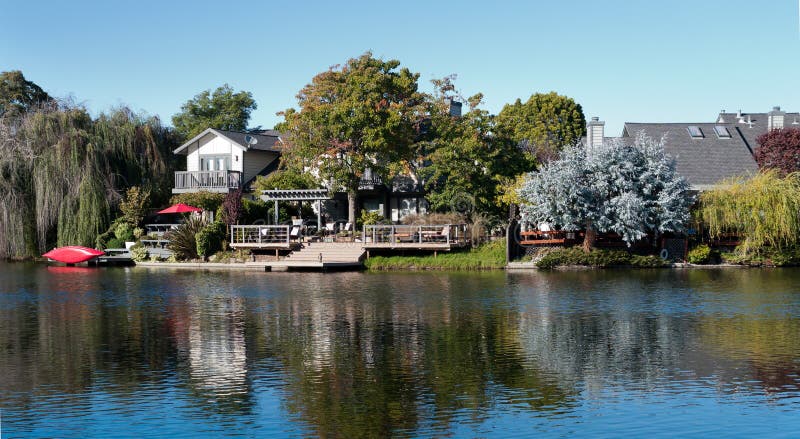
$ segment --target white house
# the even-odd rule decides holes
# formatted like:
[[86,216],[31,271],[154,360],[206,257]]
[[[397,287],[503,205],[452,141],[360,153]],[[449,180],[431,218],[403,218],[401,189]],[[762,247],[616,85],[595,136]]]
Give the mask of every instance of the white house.
[[270,130],[251,133],[228,131],[209,128],[174,150],[173,154],[186,155],[186,171],[176,171],[173,193],[182,193],[204,191],[224,193],[241,188],[248,190],[250,185],[258,175],[267,175],[278,167],[282,142],[278,131]]

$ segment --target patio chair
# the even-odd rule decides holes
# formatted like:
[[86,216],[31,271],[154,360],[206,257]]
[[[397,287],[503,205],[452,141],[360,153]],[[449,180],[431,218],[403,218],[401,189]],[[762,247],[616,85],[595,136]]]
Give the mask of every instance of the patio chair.
[[446,242],[450,234],[450,226],[446,225],[445,225],[439,233],[430,237],[431,241],[442,242]]
[[335,234],[336,230],[336,223],[334,222],[327,222],[325,226],[325,230],[326,234]]

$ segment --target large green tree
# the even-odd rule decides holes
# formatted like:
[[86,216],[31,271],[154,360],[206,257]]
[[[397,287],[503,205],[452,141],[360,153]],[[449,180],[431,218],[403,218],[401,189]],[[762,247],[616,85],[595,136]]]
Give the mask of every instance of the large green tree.
[[387,179],[401,169],[401,164],[406,160],[415,137],[415,128],[424,97],[418,90],[418,74],[401,67],[398,60],[382,60],[367,52],[359,57],[348,60],[344,65],[334,67],[317,75],[298,94],[299,110],[291,109],[284,112],[285,121],[278,126],[279,131],[287,133],[284,155],[289,165],[301,170],[315,169],[321,180],[333,182],[332,190],[343,190],[348,194],[349,222],[355,223],[358,190],[361,178],[369,168],[373,174]]
[[19,116],[27,112],[36,106],[43,103],[51,102],[52,99],[43,89],[33,82],[26,80],[22,72],[18,70],[13,70],[0,73],[0,116],[8,116],[10,117]]
[[449,101],[455,98],[451,78],[433,81],[437,91],[430,98],[428,127],[422,140],[417,143],[418,156],[424,158],[424,164],[419,170],[428,192],[428,199],[433,209],[439,211],[455,211],[468,215],[474,212],[499,217],[509,206],[498,198],[502,185],[517,175],[532,169],[533,163],[529,156],[523,153],[510,138],[494,134],[494,117],[479,107],[482,101],[482,95],[478,94],[467,99],[469,110],[460,117],[450,116]]
[[518,98],[515,103],[505,105],[497,117],[497,130],[515,141],[526,151],[541,161],[547,161],[556,157],[563,146],[575,144],[586,134],[586,122],[582,107],[571,98],[551,92],[546,94],[535,93],[524,103]]
[[207,128],[212,128],[235,131],[245,131],[252,111],[256,109],[257,105],[250,92],[243,91],[235,92],[230,85],[226,84],[213,91],[207,90],[200,93],[183,105],[180,112],[172,117],[172,121],[176,131],[182,136],[184,140],[192,138]]

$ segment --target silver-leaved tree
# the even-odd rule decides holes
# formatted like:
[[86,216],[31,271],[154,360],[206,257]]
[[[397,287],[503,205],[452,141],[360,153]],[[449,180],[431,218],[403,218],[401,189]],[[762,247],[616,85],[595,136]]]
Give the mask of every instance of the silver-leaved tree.
[[689,184],[675,172],[674,161],[664,153],[663,141],[656,141],[640,134],[632,142],[610,141],[601,146],[587,147],[581,145],[564,149],[558,159],[545,164],[541,169],[528,175],[519,193],[524,202],[521,209],[526,221],[532,224],[545,222],[569,231],[586,230],[583,249],[588,252],[593,248],[598,233],[617,232],[628,245],[645,237],[648,232],[681,232],[689,218],[689,210],[695,198],[689,193]]

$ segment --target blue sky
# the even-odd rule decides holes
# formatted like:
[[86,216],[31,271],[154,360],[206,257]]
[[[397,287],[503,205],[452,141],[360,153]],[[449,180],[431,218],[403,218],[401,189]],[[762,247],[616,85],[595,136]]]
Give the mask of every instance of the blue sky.
[[18,69],[54,96],[73,96],[96,113],[120,103],[161,116],[167,124],[183,103],[202,90],[228,83],[235,88],[251,91],[259,106],[250,124],[270,127],[279,120],[275,113],[295,104],[295,94],[315,74],[370,49],[383,58],[395,58],[421,75],[426,90],[430,79],[456,73],[462,94],[484,93],[487,110],[498,112],[504,104],[537,92],[555,91],[572,97],[582,104],[587,117],[596,115],[607,121],[608,134],[618,134],[624,121],[669,122],[710,121],[719,110],[768,111],[774,104],[795,112],[800,109],[800,20],[797,0],[671,0],[605,0],[476,2],[404,1],[305,2],[105,1],[40,2],[0,0],[0,70]]

